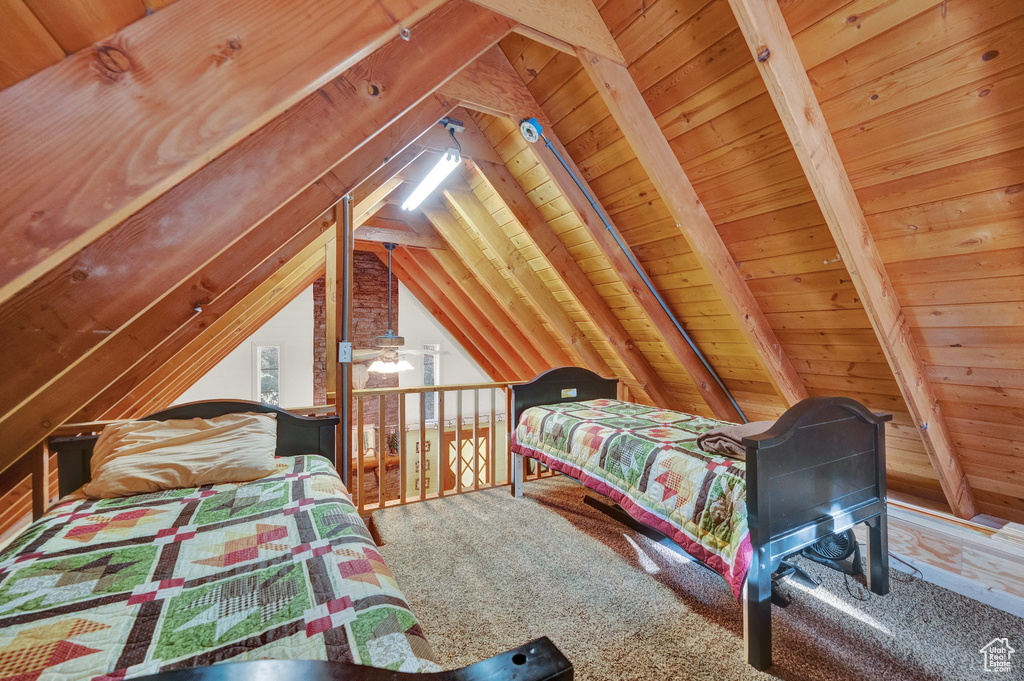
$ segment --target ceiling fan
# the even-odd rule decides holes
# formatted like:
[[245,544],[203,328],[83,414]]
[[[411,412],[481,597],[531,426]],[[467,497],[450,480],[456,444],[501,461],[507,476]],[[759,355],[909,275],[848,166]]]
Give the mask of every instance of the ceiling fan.
[[400,355],[407,354],[423,354],[423,350],[404,349],[405,340],[391,329],[392,311],[392,253],[398,244],[389,242],[382,244],[388,252],[388,327],[385,333],[374,338],[374,348],[357,349],[353,351],[353,361],[359,363],[370,362],[368,371],[379,373],[396,373],[400,371],[413,370],[414,366]]

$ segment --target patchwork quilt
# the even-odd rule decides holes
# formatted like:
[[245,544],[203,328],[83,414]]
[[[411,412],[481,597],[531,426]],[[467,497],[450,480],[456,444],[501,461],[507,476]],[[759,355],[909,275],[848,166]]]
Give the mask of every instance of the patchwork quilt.
[[263,658],[345,661],[403,671],[439,671],[430,647],[332,465],[319,455],[281,459],[276,473],[254,482],[172,490],[120,499],[73,501],[59,505],[24,532],[0,556],[0,679],[27,681],[54,679],[123,679],[173,669]]
[[696,443],[698,435],[726,422],[611,399],[600,399],[532,407],[523,413],[513,437],[512,450],[577,479],[590,488],[613,499],[638,520],[661,531],[695,557],[721,574],[739,599],[752,554],[747,525],[745,462],[701,451]]

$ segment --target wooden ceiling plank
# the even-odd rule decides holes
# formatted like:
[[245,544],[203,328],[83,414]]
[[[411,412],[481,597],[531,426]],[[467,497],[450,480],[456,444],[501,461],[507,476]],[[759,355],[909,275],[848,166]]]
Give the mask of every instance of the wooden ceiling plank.
[[141,0],[75,0],[71,2],[67,0],[24,0],[28,6],[66,53],[70,54],[108,37],[146,15],[146,8]]
[[[89,401],[94,401],[78,421],[87,421],[109,408],[145,375],[135,371],[144,357],[148,363],[150,372],[156,369],[147,353],[159,347],[161,352],[172,355],[183,341],[172,331],[175,327],[205,325],[203,318],[195,319],[194,302],[204,300],[211,282],[223,281],[222,276],[215,274],[223,257],[228,272],[239,274],[245,270],[228,249],[181,281],[168,295],[153,294],[154,303],[118,332],[107,334],[105,342],[94,347],[101,349],[108,343],[116,342],[109,350],[114,354],[85,354],[76,359],[55,378],[38,384],[30,400],[0,416],[0,432],[10,451],[27,450]],[[364,144],[330,171],[326,176],[306,189],[247,233],[247,239],[235,243],[261,243],[253,230],[285,238],[295,231],[295,225],[309,225],[359,183],[376,171],[384,160],[408,145],[450,108],[445,102],[430,98],[415,107]],[[144,239],[135,243],[144,252],[148,246]],[[232,287],[224,283],[229,294]],[[128,388],[117,388],[128,382]]]
[[627,63],[592,0],[472,0],[478,4],[505,15],[530,29],[533,35],[540,34],[550,36],[560,43],[567,43],[574,46],[584,46],[596,53],[621,64]]
[[520,380],[528,380],[536,374],[517,347],[516,339],[499,331],[499,317],[491,317],[492,309],[485,305],[487,298],[475,299],[468,295],[438,262],[432,252],[418,251],[402,248],[402,254],[416,263],[422,273],[432,281],[440,294],[464,314],[477,334],[488,340],[487,344],[495,355],[494,359],[505,363],[511,372],[510,376]]
[[[545,335],[535,338],[529,335],[519,319],[514,316],[491,294],[474,273],[451,249],[432,251],[433,256],[446,273],[460,288],[495,324],[504,338],[509,339],[528,338],[531,342],[519,343],[514,347],[527,363],[532,371],[531,377],[556,366],[547,361],[538,346],[547,340],[557,346],[553,339]],[[433,234],[440,238],[432,224],[427,219],[410,221],[410,227],[419,234]]]
[[[409,26],[442,4],[440,0],[385,0],[367,5],[360,0],[324,3],[313,0],[229,0],[213,3],[202,0],[184,0],[122,30],[92,49],[82,50],[53,67],[0,92],[0,182],[5,200],[0,203],[0,238],[7,245],[0,260],[0,301],[4,300],[235,145],[396,36],[400,26]],[[402,44],[416,52],[429,47],[431,32],[419,24],[416,39]],[[349,80],[362,97],[372,78]],[[462,5],[462,14],[475,8]]]
[[786,355],[771,326],[761,310],[675,154],[627,69],[585,49],[578,49],[578,55],[583,65],[675,221],[678,227],[740,329],[757,352],[762,364],[780,396],[791,406],[808,396],[798,374]]
[[[345,73],[344,83],[379,83],[383,95],[371,98],[359,88],[333,84],[284,113],[278,120],[255,133],[37,281],[0,309],[0,336],[10,359],[26,351],[32,371],[8,373],[7,378],[35,389],[51,380],[45,373],[62,368],[122,326],[189,275],[247,233],[253,226],[377,134],[385,123],[390,138],[402,136],[411,128],[418,134],[451,108],[445,101],[428,93],[509,31],[509,21],[475,6],[455,4],[446,6],[419,24],[422,41],[413,48],[398,38]],[[127,243],[140,260],[129,262],[122,256]],[[45,334],[40,329],[73,329],[70,333]],[[209,201],[209,196],[231,196],[233,201]],[[451,11],[460,13],[453,30]],[[410,115],[386,125],[408,109]],[[330,173],[322,181],[338,179]]]
[[153,379],[157,389],[145,400],[141,401],[125,414],[124,418],[139,418],[172,405],[185,392],[310,285],[325,272],[325,255],[322,243],[315,252],[300,261],[285,267],[286,276],[269,285],[262,286],[237,305],[193,343],[179,353],[169,365],[171,369],[165,373],[158,373]]
[[615,375],[607,363],[526,260],[476,196],[470,190],[448,188],[443,192],[451,209],[459,214],[480,233],[488,247],[492,250],[533,304],[557,331],[586,367],[607,378]]
[[8,0],[0,3],[0,24],[3,28],[3,40],[0,40],[0,89],[8,87],[62,60],[65,56],[64,52],[39,20],[25,4],[23,0]]
[[[474,165],[488,184],[495,192],[540,250],[547,261],[601,331],[624,365],[658,407],[679,408],[680,404],[633,340],[575,260],[505,165],[484,161],[475,161]],[[471,120],[466,125],[476,125]]]
[[[476,333],[474,327],[461,311],[443,296],[433,283],[412,260],[402,255],[393,262],[393,269],[400,280],[426,309],[460,345],[493,381],[509,380],[511,370],[502,362],[494,363],[491,358],[495,356],[486,338]],[[387,253],[382,247],[378,247],[377,254],[386,265]]]
[[579,361],[563,350],[556,339],[543,325],[533,311],[498,271],[476,243],[447,209],[424,206],[423,212],[452,250],[483,283],[490,293],[508,312],[516,321],[552,367],[571,365]]
[[[739,415],[721,388],[679,331],[669,316],[649,291],[643,279],[633,266],[628,253],[621,248],[604,225],[598,213],[574,179],[549,153],[533,154],[551,178],[611,265],[637,305],[641,308],[683,366],[705,402],[719,418],[734,421],[739,419]],[[596,195],[552,129],[544,112],[504,56],[493,47],[488,53],[466,68],[444,86],[461,101],[475,108],[483,101],[486,109],[499,110],[498,115],[517,122],[525,117],[537,117],[545,127],[548,137],[575,174],[581,184],[592,196]]]
[[[159,308],[155,308],[122,334],[113,339],[113,346],[89,360],[85,367],[97,366],[96,372],[102,371],[98,364],[105,362],[130,366],[120,376],[74,415],[73,421],[87,421],[120,418],[132,404],[142,385],[182,349],[205,333],[249,295],[267,281],[285,276],[287,264],[303,261],[313,256],[315,250],[322,247],[333,235],[331,218],[323,216],[310,224],[222,294],[205,304],[195,320],[162,338],[158,336]],[[71,384],[66,388],[70,394],[56,393],[49,397],[51,405],[62,402],[72,407],[82,391]],[[120,338],[125,334],[135,340],[132,330],[137,330],[141,348],[151,344],[152,349],[142,355],[136,347],[124,347],[129,342]],[[219,264],[226,269],[233,264],[243,267],[241,260],[242,252],[237,252],[223,258]],[[82,375],[82,369],[70,374],[62,383]],[[206,272],[212,279],[217,273],[211,270]],[[138,359],[129,365],[133,357]]]
[[845,168],[781,11],[774,0],[728,0],[793,145],[807,179],[820,207],[905,401],[918,428],[947,500],[955,514],[965,519],[976,515],[974,496],[920,354]]

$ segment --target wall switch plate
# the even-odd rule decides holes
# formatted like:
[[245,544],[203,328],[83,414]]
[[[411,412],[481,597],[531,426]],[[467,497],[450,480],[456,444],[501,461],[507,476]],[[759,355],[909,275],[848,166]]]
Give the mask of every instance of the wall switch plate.
[[341,341],[338,344],[338,363],[351,363],[353,356],[353,343]]

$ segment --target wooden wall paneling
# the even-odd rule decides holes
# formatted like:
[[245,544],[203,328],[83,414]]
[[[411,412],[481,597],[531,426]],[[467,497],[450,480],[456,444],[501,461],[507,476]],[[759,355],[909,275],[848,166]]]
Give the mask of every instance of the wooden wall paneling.
[[[0,139],[0,184],[5,192],[0,213],[0,238],[9,245],[0,261],[0,302],[46,272],[229,149],[397,35],[400,25],[411,25],[442,4],[439,0],[389,0],[358,10],[359,0],[325,4],[307,1],[252,4],[244,0],[210,3],[200,0],[186,0],[123,29],[95,48],[82,50],[59,64],[0,92]],[[86,4],[37,0],[71,28],[87,25],[102,16],[89,11],[90,22],[72,20],[68,7],[86,8]],[[473,7],[450,8],[440,14],[456,10],[462,23],[473,14]],[[424,25],[411,44],[432,42]],[[61,168],[59,180],[52,178],[53,168]],[[128,4],[104,2],[103,7]]]
[[[81,422],[123,418],[154,384],[153,376],[158,374],[176,357],[182,357],[182,351],[202,337],[210,338],[209,330],[222,320],[245,309],[240,307],[258,291],[266,291],[290,275],[298,265],[310,259],[334,238],[333,219],[325,215],[313,223],[215,299],[204,305],[202,317],[162,339],[154,340],[152,350],[146,354],[115,382],[75,414],[71,420]],[[145,340],[154,321],[144,315],[140,320],[139,337]],[[224,265],[229,266],[232,260],[224,257]],[[107,363],[116,364],[116,359],[108,358]],[[148,314],[157,315],[158,307]],[[124,333],[131,336],[131,327]],[[131,357],[126,351],[125,359]],[[72,390],[71,400],[76,391]]]
[[[480,160],[474,162],[474,166],[544,255],[547,261],[601,330],[605,340],[613,349],[628,370],[657,405],[666,408],[680,408],[677,400],[623,327],[602,296],[594,287],[574,258],[551,229],[542,215],[504,164]],[[469,120],[467,126],[476,124]]]
[[543,325],[531,308],[526,305],[519,295],[496,269],[474,240],[463,228],[448,210],[427,205],[423,207],[423,212],[447,242],[451,249],[481,281],[490,294],[503,306],[522,329],[526,337],[533,339],[536,346],[551,366],[565,366],[574,364],[578,360],[562,349],[557,340]]
[[[395,250],[395,272],[399,274],[401,280],[425,307],[452,335],[489,376],[494,381],[511,380],[515,372],[491,343],[491,339],[480,332],[473,322],[473,318],[444,294],[404,248]],[[378,254],[384,262],[387,256],[382,248]],[[477,313],[474,306],[471,314]]]
[[321,242],[301,261],[289,263],[275,276],[270,278],[177,354],[163,367],[148,379],[140,388],[153,387],[148,393],[143,388],[135,392],[140,396],[126,413],[122,418],[138,418],[170,406],[189,388],[261,326],[325,272],[324,248]]
[[[50,377],[37,375],[63,367],[127,321],[258,223],[380,130],[382,120],[390,121],[425,97],[425,106],[414,109],[432,122],[450,108],[445,101],[426,96],[431,90],[509,30],[508,21],[470,6],[460,15],[459,30],[452,30],[447,11],[432,14],[420,27],[421,43],[388,44],[345,74],[346,82],[381,83],[381,96],[371,97],[356,89],[334,85],[285,112],[274,125],[264,127],[148,206],[116,229],[110,231],[11,300],[0,311],[0,331],[12,362],[20,351],[30,352],[32,370],[8,378],[34,386],[43,385]],[[133,243],[133,253],[146,254],[150,262],[127,267],[120,254],[125,242]],[[44,338],[30,329],[45,329],[54,324],[78,332],[67,336]],[[202,198],[211,195],[234,196],[235,202],[212,202]],[[40,307],[35,301],[41,290],[50,304]],[[416,133],[428,127],[425,121],[414,120]],[[460,12],[460,6],[447,5],[443,10]],[[39,359],[51,351],[50,362]]]
[[25,2],[65,52],[70,54],[102,40],[145,16],[146,8],[141,0],[75,0],[71,2],[64,0],[25,0]]
[[756,350],[763,366],[781,396],[790,406],[805,398],[807,393],[799,376],[786,356],[775,334],[739,272],[732,257],[724,243],[627,69],[623,66],[606,61],[598,55],[581,49],[578,55],[584,67],[665,203],[697,258],[732,315],[736,323]]
[[421,272],[432,281],[435,288],[445,299],[455,305],[472,324],[474,331],[486,339],[497,355],[508,367],[512,376],[525,380],[533,377],[537,372],[525,358],[525,354],[519,349],[516,336],[510,336],[503,332],[503,327],[500,322],[501,316],[495,306],[488,305],[489,298],[474,298],[466,294],[462,288],[440,264],[432,252],[403,249],[405,257],[414,262]]
[[900,305],[893,293],[891,283],[824,118],[791,34],[777,5],[766,0],[729,0],[755,60],[793,144],[805,173],[859,294],[898,383],[900,391],[921,431],[922,438],[951,508],[960,517],[974,517],[976,509],[971,488],[958,458],[955,445]]
[[[86,355],[51,383],[38,385],[33,397],[15,410],[8,411],[0,422],[0,429],[12,451],[25,451],[80,408],[76,421],[90,421],[102,415],[134,387],[137,382],[159,367],[184,343],[208,325],[216,317],[196,316],[195,303],[205,304],[208,313],[222,313],[239,299],[237,294],[258,284],[267,273],[255,273],[245,288],[236,290],[229,282],[246,271],[245,262],[235,259],[248,249],[267,243],[277,243],[295,230],[295,225],[310,225],[345,194],[371,174],[398,149],[404,148],[448,110],[446,102],[431,98],[415,107],[364,144],[330,171],[326,176],[303,191],[250,232],[243,248],[221,254],[135,319],[119,333],[109,334],[97,353]],[[216,304],[211,295],[218,291],[235,297]],[[248,261],[251,268],[261,257],[257,251],[255,260]],[[293,245],[312,237],[301,236]]]
[[0,42],[0,89],[8,87],[40,71],[64,58],[64,52],[39,20],[25,4],[23,0],[9,0],[0,4],[0,25],[3,38]]
[[519,23],[542,34],[547,34],[557,40],[576,46],[585,46],[593,51],[619,63],[625,63],[625,59],[608,31],[600,14],[591,0],[473,0],[478,4],[510,17]]
[[480,233],[487,245],[496,255],[528,297],[566,341],[586,367],[604,376],[612,376],[613,372],[605,360],[564,309],[532,267],[522,256],[490,213],[480,202],[476,195],[466,189],[446,188],[443,193],[449,205]]

